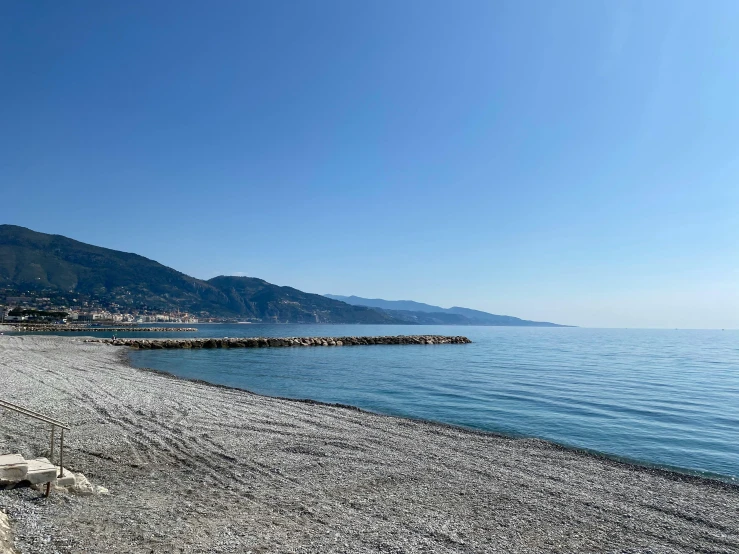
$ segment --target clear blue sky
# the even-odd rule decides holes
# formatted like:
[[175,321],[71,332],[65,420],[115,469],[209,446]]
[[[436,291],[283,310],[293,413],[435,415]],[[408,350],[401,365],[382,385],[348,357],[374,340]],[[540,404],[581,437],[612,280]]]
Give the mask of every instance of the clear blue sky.
[[0,184],[2,221],[144,255],[199,278],[240,273],[313,292],[415,300],[585,326],[739,328],[739,1],[466,1],[194,2],[146,2],[4,1],[0,6]]

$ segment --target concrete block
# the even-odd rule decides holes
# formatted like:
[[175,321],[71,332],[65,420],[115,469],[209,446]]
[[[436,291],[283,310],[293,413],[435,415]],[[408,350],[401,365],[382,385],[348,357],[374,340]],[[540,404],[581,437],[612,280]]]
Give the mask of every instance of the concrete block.
[[57,479],[56,483],[57,487],[75,487],[76,481],[75,474],[69,470],[65,468],[62,477],[58,476],[60,472],[60,466],[55,466],[56,471],[57,475]]
[[23,457],[19,454],[7,454],[5,455],[0,455],[0,466],[8,464],[14,464],[21,463],[25,461]]
[[13,483],[23,481],[26,477],[28,469],[28,464],[21,455],[18,454],[0,455],[0,483]]
[[28,460],[28,469],[27,474],[24,480],[31,484],[48,483],[46,482],[56,483],[57,469],[54,465],[46,461],[40,460]]

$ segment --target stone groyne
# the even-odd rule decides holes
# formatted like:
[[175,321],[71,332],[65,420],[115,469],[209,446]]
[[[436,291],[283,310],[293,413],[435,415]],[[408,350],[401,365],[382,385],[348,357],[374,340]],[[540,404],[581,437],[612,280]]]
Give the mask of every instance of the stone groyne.
[[13,326],[15,331],[32,332],[127,332],[195,332],[199,329],[190,327],[132,327],[92,327],[78,326],[56,325],[42,325],[17,325]]
[[388,336],[366,337],[357,336],[343,337],[288,337],[284,338],[262,337],[227,338],[169,339],[135,339],[129,338],[107,339],[86,339],[85,342],[98,342],[118,346],[125,346],[142,349],[209,348],[250,348],[273,347],[344,346],[375,345],[410,345],[433,344],[470,344],[471,340],[463,336],[416,335],[414,336]]

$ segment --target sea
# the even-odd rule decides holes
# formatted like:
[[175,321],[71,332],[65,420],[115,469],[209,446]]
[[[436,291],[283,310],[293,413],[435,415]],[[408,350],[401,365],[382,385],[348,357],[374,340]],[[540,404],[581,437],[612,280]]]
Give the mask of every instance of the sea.
[[[535,437],[621,459],[734,482],[739,482],[739,330],[656,330],[514,327],[208,324],[198,326],[197,333],[169,333],[150,336],[184,337],[363,336],[425,334],[464,335],[474,342],[466,345],[420,345],[171,350],[130,350],[132,365],[163,370],[181,376],[244,389],[265,395],[346,404],[379,413],[433,421],[519,437]],[[127,336],[144,337],[143,333],[131,333]]]

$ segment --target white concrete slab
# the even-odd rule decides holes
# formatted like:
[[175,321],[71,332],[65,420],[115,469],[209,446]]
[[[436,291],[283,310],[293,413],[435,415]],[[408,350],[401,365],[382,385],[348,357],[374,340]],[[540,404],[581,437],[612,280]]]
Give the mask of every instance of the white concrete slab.
[[21,463],[25,461],[21,455],[16,453],[17,454],[10,454],[0,455],[0,466],[8,464],[14,464]]
[[28,464],[20,454],[10,454],[8,455],[0,455],[0,483],[9,483],[18,482],[24,480],[26,476],[28,468]]
[[24,480],[34,484],[45,483],[49,482],[56,483],[57,467],[47,461],[39,460],[28,460],[28,471]]

